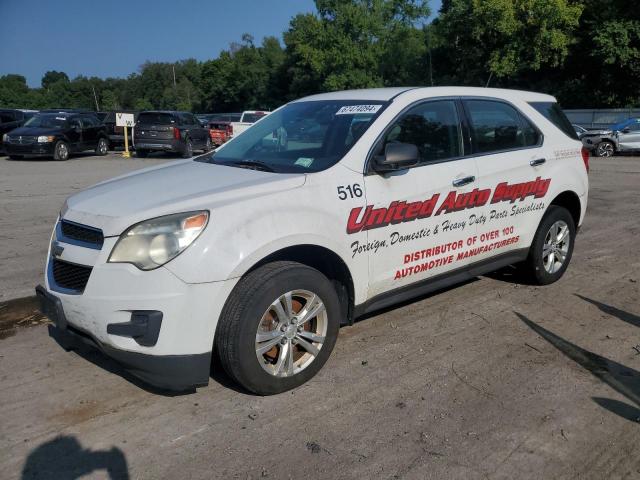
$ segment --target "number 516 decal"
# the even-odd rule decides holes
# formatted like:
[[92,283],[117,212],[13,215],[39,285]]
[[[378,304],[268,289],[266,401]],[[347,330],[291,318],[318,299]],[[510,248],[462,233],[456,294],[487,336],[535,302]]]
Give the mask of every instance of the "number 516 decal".
[[338,196],[340,200],[346,200],[347,198],[351,198],[362,197],[363,193],[360,185],[356,183],[352,185],[340,186],[337,187]]

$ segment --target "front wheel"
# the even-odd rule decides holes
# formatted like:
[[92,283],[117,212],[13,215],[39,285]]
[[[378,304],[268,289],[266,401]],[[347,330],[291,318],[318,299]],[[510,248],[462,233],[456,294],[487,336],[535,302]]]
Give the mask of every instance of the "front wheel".
[[213,147],[212,146],[211,138],[207,138],[206,142],[205,143],[204,152],[206,153],[211,151]]
[[553,283],[561,278],[569,265],[572,255],[575,241],[576,229],[575,223],[569,211],[563,207],[551,205],[542,220],[537,230],[527,259],[522,266],[523,273],[532,284],[545,285]]
[[610,157],[614,155],[615,151],[615,147],[613,143],[609,141],[602,141],[597,145],[596,150],[596,155],[599,157]]
[[55,145],[54,152],[54,157],[53,155],[54,160],[64,161],[68,160],[69,156],[69,148],[66,142],[60,141]]
[[298,387],[313,377],[322,367],[329,357],[337,339],[341,311],[338,296],[330,280],[317,270],[297,262],[279,261],[261,266],[248,274],[237,284],[226,303],[219,321],[216,334],[215,345],[223,368],[235,381],[248,390],[261,395],[276,394]]
[[108,141],[104,138],[100,138],[98,141],[95,151],[96,155],[103,156],[105,156],[108,152],[109,144],[108,146]]
[[136,149],[135,151],[136,157],[141,158],[145,158],[147,157],[149,152],[146,150],[140,149]]

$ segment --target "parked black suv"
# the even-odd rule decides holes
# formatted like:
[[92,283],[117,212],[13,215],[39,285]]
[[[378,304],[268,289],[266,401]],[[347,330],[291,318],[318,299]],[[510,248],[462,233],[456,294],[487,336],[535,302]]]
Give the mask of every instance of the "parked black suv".
[[[124,127],[116,126],[116,113],[130,113],[134,114],[134,117],[137,121],[138,112],[127,110],[120,110],[117,112],[103,112],[105,115],[102,121],[106,127],[109,140],[109,148],[113,150],[117,147],[124,147]],[[128,127],[128,144],[131,149],[133,145],[132,140],[132,129]]]
[[90,150],[94,150],[97,155],[106,155],[108,151],[108,138],[106,132],[106,127],[102,124],[94,113],[39,113],[25,122],[23,126],[12,131],[4,137],[4,143],[7,154],[13,159],[19,159],[25,157],[52,157],[57,160],[67,160],[71,154]]
[[134,131],[134,146],[138,157],[146,157],[150,151],[162,151],[180,153],[184,159],[193,156],[193,150],[199,149],[207,152],[213,149],[208,128],[203,127],[194,115],[188,112],[166,111],[143,111],[138,116]]
[[0,151],[4,151],[3,140],[4,135],[17,128],[23,125],[25,121],[32,117],[38,111],[32,110],[10,109],[0,109]]

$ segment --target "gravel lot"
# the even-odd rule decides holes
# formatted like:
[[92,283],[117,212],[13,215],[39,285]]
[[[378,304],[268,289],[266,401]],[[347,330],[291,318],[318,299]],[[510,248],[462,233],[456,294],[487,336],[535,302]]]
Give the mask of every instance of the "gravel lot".
[[[571,267],[560,283],[540,288],[515,284],[508,270],[375,314],[341,330],[336,350],[318,377],[293,392],[270,397],[255,397],[239,391],[216,368],[209,386],[189,395],[169,396],[149,390],[123,374],[114,363],[93,352],[64,352],[49,336],[28,302],[0,307],[0,315],[32,327],[5,328],[0,336],[0,470],[3,478],[104,478],[107,470],[116,478],[405,478],[526,479],[555,478],[638,478],[640,474],[640,248],[640,158],[619,157],[592,160],[590,205],[587,218],[579,236]],[[82,158],[66,163],[16,163],[0,160],[0,217],[3,245],[0,285],[6,298],[27,293],[38,280],[52,223],[65,195],[105,177],[159,161]]]
[[42,282],[49,239],[57,216],[66,197],[93,184],[124,173],[175,159],[167,155],[158,154],[146,159],[122,158],[121,153],[112,152],[104,157],[87,155],[74,157],[63,163],[50,160],[35,160],[13,161],[0,155],[0,241],[4,248],[0,252],[0,301],[33,295],[35,285]]

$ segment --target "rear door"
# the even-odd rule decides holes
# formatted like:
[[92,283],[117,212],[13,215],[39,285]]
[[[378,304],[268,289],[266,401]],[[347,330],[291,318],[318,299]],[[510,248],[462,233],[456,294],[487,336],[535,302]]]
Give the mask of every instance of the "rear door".
[[182,114],[183,115],[187,126],[191,134],[191,137],[195,144],[194,147],[203,147],[206,141],[205,129],[202,125],[193,114],[189,113]]
[[481,210],[478,219],[478,249],[472,253],[475,261],[481,260],[527,247],[529,239],[533,236],[546,205],[545,195],[551,181],[549,160],[551,152],[546,151],[541,132],[514,105],[498,99],[463,99],[465,110],[470,129],[473,153],[477,160],[480,188],[491,192],[491,198]]
[[85,150],[95,149],[97,145],[98,139],[98,134],[99,122],[96,116],[89,115],[82,115],[81,118],[82,124],[82,128],[83,146]]
[[410,107],[391,124],[376,145],[374,155],[381,154],[388,143],[408,143],[418,146],[421,162],[415,167],[385,175],[371,172],[364,177],[367,207],[352,210],[348,225],[348,234],[367,230],[367,245],[351,245],[355,256],[368,251],[370,277],[369,298],[463,267],[469,260],[457,257],[468,248],[468,242],[474,241],[477,226],[469,221],[472,206],[482,200],[482,194],[478,191],[476,159],[464,157],[461,117],[457,102],[453,99],[424,101]]
[[68,121],[68,127],[66,131],[67,136],[69,139],[69,144],[70,150],[76,152],[85,150],[85,146],[83,138],[83,124],[79,116],[74,116],[76,117],[71,117]]

